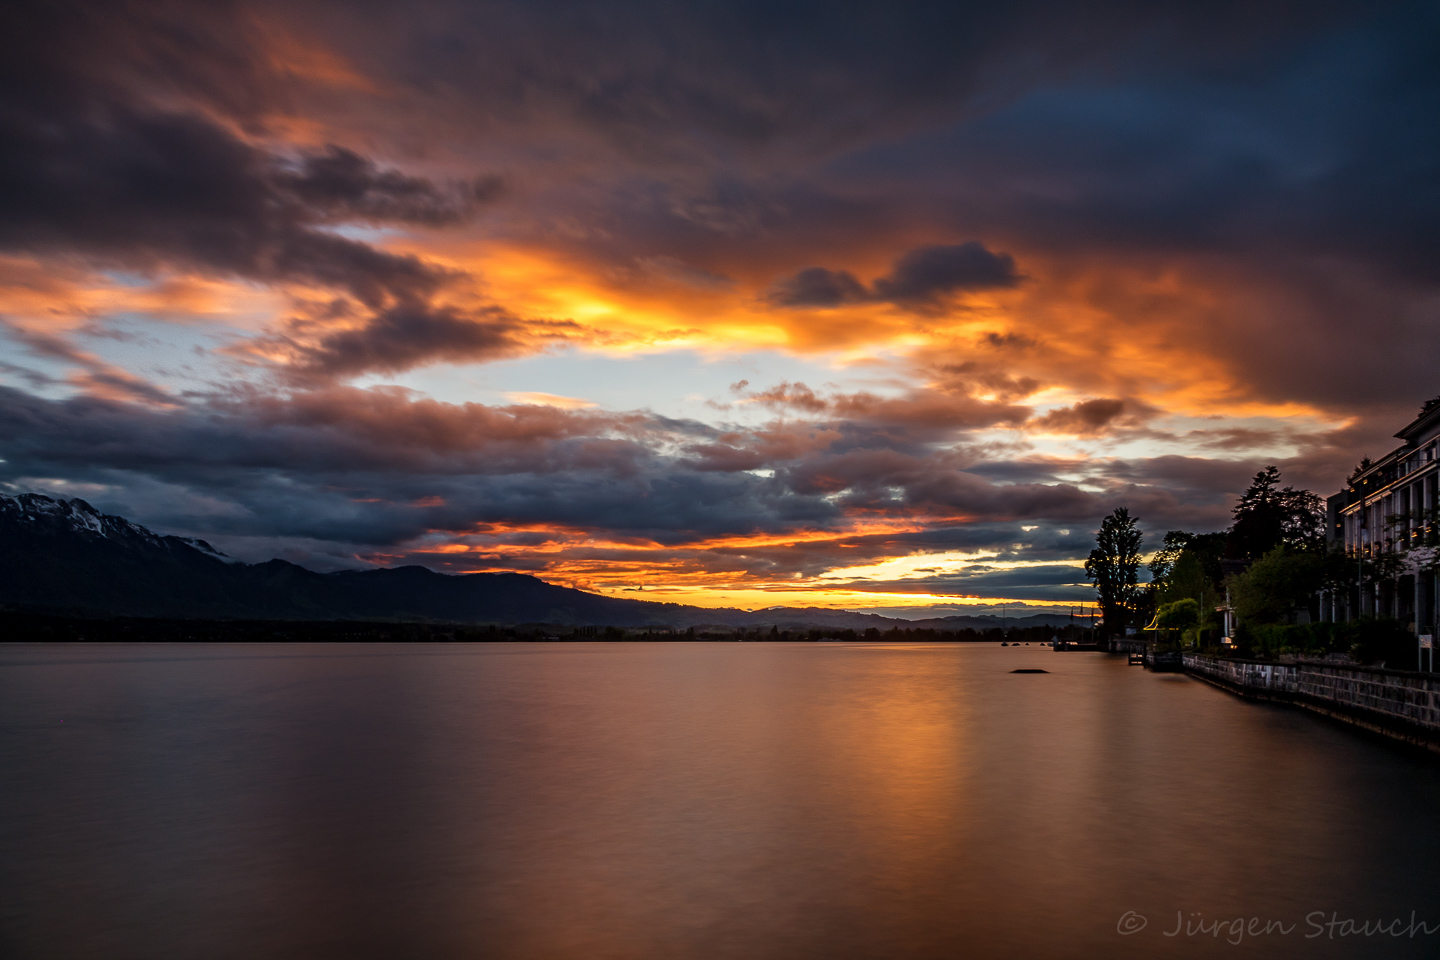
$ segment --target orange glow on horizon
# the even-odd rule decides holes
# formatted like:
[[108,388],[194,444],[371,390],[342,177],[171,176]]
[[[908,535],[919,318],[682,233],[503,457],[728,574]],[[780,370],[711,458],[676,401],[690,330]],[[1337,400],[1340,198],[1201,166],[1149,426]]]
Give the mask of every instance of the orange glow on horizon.
[[[764,562],[745,559],[745,551],[828,546],[836,558],[831,570],[860,569],[896,552],[879,544],[862,548],[845,541],[921,531],[926,525],[915,522],[865,522],[834,531],[814,530],[708,539],[668,546],[644,539],[620,540],[577,529],[537,524],[491,525],[482,533],[461,535],[464,539],[424,546],[403,554],[366,556],[367,561],[394,564],[426,557],[454,573],[527,572],[546,581],[606,595],[707,607],[765,608],[778,605],[854,609],[884,607],[923,607],[941,604],[986,605],[997,601],[971,593],[942,593],[918,580],[908,589],[895,579],[868,588],[859,577],[838,578],[832,573],[810,577],[768,575],[750,567]],[[518,534],[546,536],[542,542],[505,543],[503,537]],[[1024,598],[1003,601],[1019,605],[1053,606],[1062,601]],[[854,553],[861,567],[842,560],[847,552]],[[926,561],[924,554],[913,554],[914,566]]]

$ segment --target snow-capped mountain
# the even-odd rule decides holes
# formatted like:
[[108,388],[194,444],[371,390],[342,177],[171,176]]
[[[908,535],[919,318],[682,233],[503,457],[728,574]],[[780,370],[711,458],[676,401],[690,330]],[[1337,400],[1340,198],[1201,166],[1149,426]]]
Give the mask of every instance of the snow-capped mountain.
[[12,496],[0,494],[0,532],[9,527],[19,531],[55,536],[71,535],[80,537],[103,538],[132,546],[171,550],[187,547],[214,558],[224,560],[231,560],[207,542],[201,539],[159,535],[120,516],[101,513],[85,500],[77,498],[65,500],[33,493]]
[[122,517],[104,514],[82,499],[65,500],[31,493],[0,496],[0,607],[102,615],[271,619],[347,619],[362,618],[475,622],[556,622],[608,624],[667,623],[691,608],[596,596],[518,574],[443,575],[418,567],[320,574],[279,559],[253,565],[233,561],[202,540],[161,535]]

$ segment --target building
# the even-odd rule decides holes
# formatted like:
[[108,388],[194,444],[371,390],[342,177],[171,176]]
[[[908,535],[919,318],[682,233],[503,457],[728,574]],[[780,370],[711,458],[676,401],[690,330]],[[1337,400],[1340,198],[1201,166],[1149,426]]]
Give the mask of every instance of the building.
[[1440,495],[1440,463],[1437,459],[1437,442],[1440,438],[1440,398],[1427,402],[1420,415],[1394,435],[1404,443],[1374,463],[1363,464],[1345,488],[1327,501],[1328,536],[1356,563],[1356,586],[1324,597],[1327,619],[1346,620],[1361,616],[1393,617],[1407,623],[1415,633],[1434,635],[1436,626],[1437,499]]

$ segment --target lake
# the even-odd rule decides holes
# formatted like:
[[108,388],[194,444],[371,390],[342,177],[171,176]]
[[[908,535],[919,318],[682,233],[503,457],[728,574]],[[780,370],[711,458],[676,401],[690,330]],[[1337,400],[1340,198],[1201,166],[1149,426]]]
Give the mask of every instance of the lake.
[[456,958],[683,960],[687,958],[1256,957],[1415,957],[1440,955],[1440,758],[1292,708],[1248,703],[1186,676],[1148,674],[1119,656],[985,644],[554,643],[473,645],[0,646],[0,953],[9,959]]

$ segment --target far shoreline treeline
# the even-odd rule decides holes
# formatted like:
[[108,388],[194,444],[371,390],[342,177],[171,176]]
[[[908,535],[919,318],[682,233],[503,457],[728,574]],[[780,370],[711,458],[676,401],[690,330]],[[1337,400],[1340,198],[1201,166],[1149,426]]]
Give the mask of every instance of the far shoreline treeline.
[[1025,626],[946,630],[896,627],[887,630],[742,628],[715,625],[676,630],[664,627],[632,628],[530,624],[505,625],[363,621],[203,620],[114,617],[88,618],[0,610],[0,634],[9,642],[135,643],[370,642],[702,642],[999,642],[1043,644],[1055,639],[1079,639],[1083,627]]

